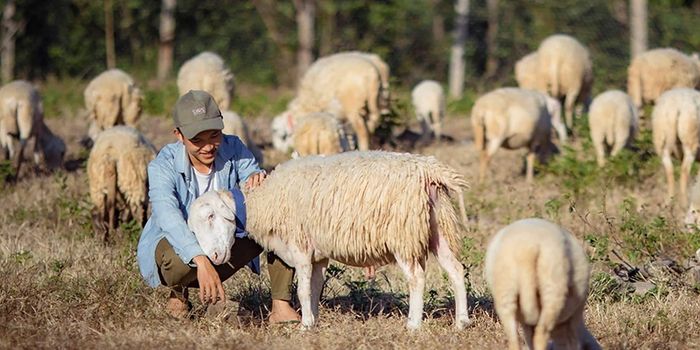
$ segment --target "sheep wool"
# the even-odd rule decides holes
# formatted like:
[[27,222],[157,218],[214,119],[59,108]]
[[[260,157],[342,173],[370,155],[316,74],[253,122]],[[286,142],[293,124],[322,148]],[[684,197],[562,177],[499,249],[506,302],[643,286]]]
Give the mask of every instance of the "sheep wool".
[[184,95],[191,90],[202,90],[207,92],[212,95],[218,106],[221,111],[225,111],[230,108],[231,98],[234,91],[234,76],[226,66],[223,59],[218,55],[212,52],[205,51],[190,59],[183,64],[178,73],[177,80],[177,84],[180,96]]
[[250,135],[248,127],[240,115],[232,111],[228,110],[226,111],[222,111],[222,115],[224,126],[222,133],[228,135],[234,135],[240,138],[241,140],[252,153],[259,164],[262,164],[264,160],[263,153],[253,141]]
[[439,141],[442,133],[442,124],[445,114],[445,97],[443,88],[437,81],[431,80],[424,80],[415,86],[411,94],[412,102],[416,115],[417,119],[421,122],[423,137],[429,137],[432,132]]
[[574,349],[578,348],[595,349],[600,348],[596,340],[585,327],[583,313],[588,293],[589,269],[587,259],[581,246],[567,230],[540,218],[531,218],[517,221],[500,230],[492,239],[487,248],[484,273],[493,297],[496,311],[503,326],[508,340],[509,349],[520,349],[520,343],[518,339],[517,322],[522,323],[527,347],[536,350],[545,350],[551,337],[556,349]]
[[543,92],[547,90],[541,87],[541,83],[543,80],[539,73],[539,64],[537,52],[535,51],[523,57],[516,62],[514,70],[515,70],[515,78],[520,88],[526,89],[537,90]]
[[123,71],[118,69],[110,69],[100,74],[91,81],[84,91],[84,98],[90,124],[88,132],[90,137],[94,142],[98,133],[106,129],[116,125],[127,125],[135,128],[140,117],[142,106],[143,95],[140,89],[136,85],[132,77]]
[[631,142],[638,128],[638,116],[637,111],[631,99],[625,92],[618,90],[611,90],[598,95],[593,101],[590,108],[589,117],[589,126],[593,145],[596,151],[597,162],[599,166],[604,166],[606,157],[605,148],[607,146],[611,147],[610,156],[615,156],[627,145]]
[[329,113],[321,112],[305,116],[297,123],[293,137],[293,146],[297,154],[302,157],[310,155],[330,155],[335,154],[349,150],[349,143],[343,129],[334,115]]

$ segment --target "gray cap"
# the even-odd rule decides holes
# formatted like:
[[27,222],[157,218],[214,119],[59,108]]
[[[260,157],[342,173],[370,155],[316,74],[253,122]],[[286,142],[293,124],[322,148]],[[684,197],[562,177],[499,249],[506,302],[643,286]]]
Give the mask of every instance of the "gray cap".
[[217,104],[209,93],[199,90],[190,90],[178,99],[173,110],[173,118],[175,126],[188,139],[192,139],[199,133],[206,130],[220,130],[224,128],[222,116]]

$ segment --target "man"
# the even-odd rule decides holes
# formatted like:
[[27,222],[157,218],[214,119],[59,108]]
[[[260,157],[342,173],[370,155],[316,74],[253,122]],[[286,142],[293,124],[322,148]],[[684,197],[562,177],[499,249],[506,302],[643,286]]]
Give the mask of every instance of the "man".
[[[186,222],[189,208],[195,198],[210,190],[234,189],[243,184],[248,188],[257,186],[265,179],[265,174],[259,167],[252,154],[237,137],[222,135],[223,123],[221,113],[212,96],[205,92],[195,90],[187,93],[178,99],[173,110],[174,134],[178,141],[165,146],[148,166],[149,192],[152,214],[145,226],[139,241],[137,253],[141,274],[150,286],[155,287],[162,284],[172,289],[165,309],[175,317],[185,317],[191,306],[188,300],[188,287],[199,288],[199,297],[203,304],[215,304],[226,300],[222,282],[248,263],[255,270],[259,268],[258,255],[262,252],[262,248],[246,236],[245,232],[238,234],[230,255],[230,263],[214,266],[202,250]],[[268,257],[268,268],[271,280],[272,304],[270,323],[297,321],[299,316],[289,303],[291,298],[290,289],[294,271],[271,253]]]

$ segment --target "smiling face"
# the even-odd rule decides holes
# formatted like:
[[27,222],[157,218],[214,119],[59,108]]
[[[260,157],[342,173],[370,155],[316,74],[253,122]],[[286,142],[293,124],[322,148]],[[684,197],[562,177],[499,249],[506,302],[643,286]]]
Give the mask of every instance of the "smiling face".
[[204,252],[215,265],[220,265],[229,261],[230,257],[230,252],[235,240],[235,233],[236,229],[235,218],[235,206],[231,197],[227,191],[210,191],[197,198],[193,203],[190,209],[190,215],[188,219],[188,225],[190,229],[194,234],[200,246]]
[[222,141],[222,134],[221,130],[206,130],[199,133],[191,139],[187,139],[177,128],[174,132],[176,136],[185,146],[188,156],[193,167],[199,171],[205,173],[212,167],[218,148]]

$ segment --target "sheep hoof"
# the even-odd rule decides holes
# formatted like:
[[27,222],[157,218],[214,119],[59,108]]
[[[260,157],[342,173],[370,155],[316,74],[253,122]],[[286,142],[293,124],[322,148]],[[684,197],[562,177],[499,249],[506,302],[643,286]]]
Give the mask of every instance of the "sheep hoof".
[[419,330],[421,326],[421,322],[420,320],[416,321],[409,320],[407,323],[407,329],[410,331],[415,331]]
[[457,329],[458,330],[462,330],[466,328],[471,326],[473,323],[470,319],[466,318],[462,318],[464,319],[460,319],[456,320],[455,326]]

